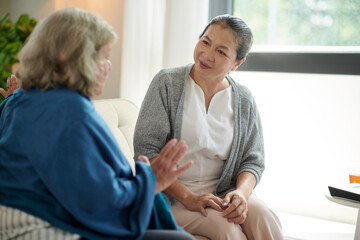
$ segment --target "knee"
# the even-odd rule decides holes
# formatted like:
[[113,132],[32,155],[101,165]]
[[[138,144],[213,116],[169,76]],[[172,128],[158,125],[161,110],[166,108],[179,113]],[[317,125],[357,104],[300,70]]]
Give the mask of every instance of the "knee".
[[208,210],[208,215],[206,218],[205,223],[208,227],[209,233],[211,235],[211,239],[242,239],[240,235],[243,235],[240,225],[228,222],[227,219],[222,216],[221,212],[218,212],[214,210],[214,212],[209,212]]
[[270,209],[269,209],[265,203],[258,199],[247,202],[249,203],[248,204],[248,218],[258,221],[274,221],[278,220],[277,217],[274,212]]
[[262,232],[263,237],[259,239],[282,239],[282,228],[281,223],[279,219],[275,213],[269,208],[267,206],[265,203],[258,199],[248,202],[248,215],[246,221],[242,225],[249,239],[257,239],[260,237],[250,237],[253,236],[257,236],[257,232]]

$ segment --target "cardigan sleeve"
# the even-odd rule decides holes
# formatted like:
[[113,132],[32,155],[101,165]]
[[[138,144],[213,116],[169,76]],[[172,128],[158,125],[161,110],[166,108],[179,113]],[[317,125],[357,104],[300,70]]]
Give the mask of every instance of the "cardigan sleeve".
[[167,141],[171,139],[172,133],[170,116],[171,112],[170,105],[168,98],[168,95],[171,90],[167,89],[165,82],[167,75],[161,71],[154,78],[151,83],[143,101],[139,114],[134,133],[134,159],[136,162],[139,155],[145,155],[150,159],[157,156]]
[[[241,173],[246,171],[252,173],[256,178],[256,184],[259,183],[263,172],[265,168],[264,157],[265,157],[263,136],[261,120],[254,100],[252,100],[249,105],[251,107],[242,107],[242,109],[247,109],[247,113],[242,116],[247,118],[247,123],[245,126],[241,126],[244,136],[244,145],[242,148],[243,150],[241,156],[239,156],[241,162],[239,170],[237,172],[237,176]],[[243,101],[247,106],[248,100]]]
[[261,121],[256,105],[255,101],[250,91],[247,87],[241,85],[230,78],[233,87],[235,100],[234,103],[234,110],[235,128],[234,133],[233,146],[231,149],[229,158],[226,162],[220,179],[215,192],[218,196],[222,197],[227,193],[235,189],[238,176],[243,172],[250,172],[255,176],[257,185],[260,181],[261,177],[265,167],[264,162],[264,145]]

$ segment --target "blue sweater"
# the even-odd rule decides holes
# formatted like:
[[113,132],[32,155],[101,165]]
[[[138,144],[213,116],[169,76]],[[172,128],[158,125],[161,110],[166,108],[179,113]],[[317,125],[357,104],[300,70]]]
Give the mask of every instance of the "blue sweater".
[[106,124],[94,108],[92,101],[87,97],[81,95],[77,92],[62,88],[43,91],[33,89],[27,92],[20,89],[6,99],[0,106],[0,204],[19,209],[48,221],[53,225],[70,232],[77,233],[89,239],[139,239],[147,228],[158,229],[178,229],[169,210],[160,195],[154,195],[155,187],[155,179],[150,167],[142,162],[136,163],[136,176],[132,175],[131,168]]

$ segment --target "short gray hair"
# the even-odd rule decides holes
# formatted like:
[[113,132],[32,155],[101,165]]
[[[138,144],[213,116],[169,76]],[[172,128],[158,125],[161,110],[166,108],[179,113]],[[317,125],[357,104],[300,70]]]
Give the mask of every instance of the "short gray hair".
[[77,91],[86,96],[94,96],[94,93],[97,81],[97,72],[96,61],[100,48],[105,45],[113,43],[117,37],[110,25],[100,17],[95,14],[80,9],[72,8],[66,8],[53,13],[36,26],[19,55],[20,61],[20,66],[16,74],[21,80],[23,89],[27,90],[33,87],[39,88],[43,90],[50,88],[57,88],[64,86],[69,89]]

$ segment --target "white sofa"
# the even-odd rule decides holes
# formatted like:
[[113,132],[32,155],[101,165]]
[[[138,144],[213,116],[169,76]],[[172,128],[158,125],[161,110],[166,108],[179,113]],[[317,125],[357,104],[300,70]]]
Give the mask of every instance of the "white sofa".
[[134,153],[133,146],[133,136],[137,117],[138,117],[139,110],[136,105],[131,102],[127,100],[121,99],[107,99],[103,100],[95,100],[94,102],[95,108],[105,121],[108,125],[114,136],[118,142],[120,148],[127,159],[132,168],[134,173],[134,162],[133,157]]
[[[134,153],[133,146],[133,137],[135,126],[139,111],[138,107],[130,101],[123,99],[106,99],[104,100],[95,100],[94,103],[96,109],[103,118],[108,125],[113,134],[118,142],[121,149],[128,161],[132,168],[134,173],[134,166],[135,164],[133,158]],[[202,236],[195,235],[195,238],[199,240],[204,240],[209,239]]]

